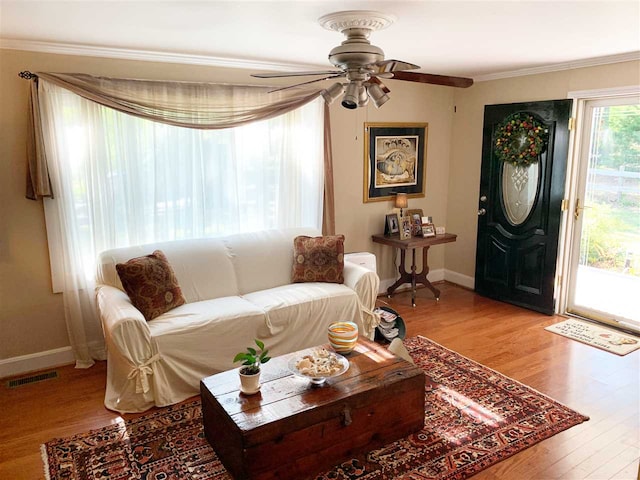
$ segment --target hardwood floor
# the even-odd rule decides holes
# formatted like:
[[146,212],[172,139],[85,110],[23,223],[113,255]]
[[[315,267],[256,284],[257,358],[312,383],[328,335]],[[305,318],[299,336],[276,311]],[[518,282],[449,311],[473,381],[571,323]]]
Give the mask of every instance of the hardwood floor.
[[[637,479],[640,451],[640,349],[622,357],[596,349],[545,331],[544,327],[561,320],[488,299],[454,285],[445,283],[438,285],[442,292],[440,302],[436,303],[429,291],[419,289],[416,308],[411,308],[409,293],[400,293],[391,300],[381,296],[379,303],[385,302],[400,313],[406,322],[407,336],[422,335],[531,387],[590,417],[589,421],[562,432],[479,473],[473,479],[614,479],[618,480]],[[106,370],[105,361],[87,370],[77,370],[70,366],[58,368],[58,378],[10,389],[4,383],[0,387],[0,479],[34,479],[44,477],[39,445],[55,437],[68,436],[119,421],[119,415],[104,408],[103,399]]]

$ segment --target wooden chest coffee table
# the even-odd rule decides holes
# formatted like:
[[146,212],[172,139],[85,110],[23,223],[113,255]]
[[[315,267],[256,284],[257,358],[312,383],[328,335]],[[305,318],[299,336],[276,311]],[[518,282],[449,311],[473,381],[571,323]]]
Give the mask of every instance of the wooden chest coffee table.
[[350,363],[349,370],[340,376],[328,379],[322,386],[311,386],[309,380],[293,375],[287,368],[287,362],[293,357],[302,356],[299,352],[274,358],[262,368],[262,385],[260,393],[248,397],[239,391],[238,369],[230,370],[201,380],[201,390],[204,430],[207,439],[228,471],[237,479],[303,479],[323,471],[359,453],[376,448],[421,429],[424,421],[424,399],[425,377],[422,370],[392,354],[384,347],[361,338],[354,351],[347,356]]

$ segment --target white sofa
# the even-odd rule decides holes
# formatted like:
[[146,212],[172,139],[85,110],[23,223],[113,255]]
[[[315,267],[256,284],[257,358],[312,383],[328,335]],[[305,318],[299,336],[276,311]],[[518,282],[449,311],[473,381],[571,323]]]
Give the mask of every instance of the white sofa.
[[[141,412],[151,407],[174,404],[198,393],[201,378],[238,366],[231,363],[234,355],[252,344],[254,338],[262,338],[272,355],[279,355],[327,342],[326,330],[331,321],[352,320],[358,324],[361,334],[371,337],[379,320],[372,314],[380,280],[375,273],[353,263],[345,262],[344,284],[326,283],[290,283],[293,263],[293,239],[299,235],[318,236],[319,232],[308,229],[291,229],[236,235],[220,238],[175,241],[109,250],[99,256],[97,278],[97,304],[107,344],[108,365],[105,407],[121,412]],[[163,251],[176,275],[186,303],[148,322],[132,304],[120,282],[115,265],[158,249]]]

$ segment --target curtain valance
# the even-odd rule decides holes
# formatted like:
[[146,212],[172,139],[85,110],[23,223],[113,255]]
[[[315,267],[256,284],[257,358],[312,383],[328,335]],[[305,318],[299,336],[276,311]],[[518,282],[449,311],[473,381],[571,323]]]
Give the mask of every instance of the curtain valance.
[[[269,93],[270,87],[187,82],[122,79],[92,76],[87,74],[37,73],[22,72],[23,78],[32,78],[30,113],[30,130],[28,152],[27,198],[34,199],[53,196],[49,178],[41,130],[41,122],[38,95],[38,81],[44,80],[66,89],[82,97],[118,111],[150,120],[177,126],[198,129],[221,129],[235,127],[256,121],[269,119],[296,109],[317,98],[324,90],[302,91],[289,90]],[[330,156],[331,152],[325,152],[325,156]]]

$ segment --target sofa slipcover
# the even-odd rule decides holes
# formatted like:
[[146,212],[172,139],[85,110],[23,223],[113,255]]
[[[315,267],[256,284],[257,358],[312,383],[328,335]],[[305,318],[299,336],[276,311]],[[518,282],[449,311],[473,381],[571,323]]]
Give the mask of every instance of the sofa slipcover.
[[[350,320],[358,324],[361,334],[372,338],[379,320],[373,311],[380,281],[375,273],[353,263],[345,262],[345,284],[321,283],[290,283],[293,260],[293,239],[299,235],[318,236],[319,232],[312,229],[286,229],[235,235],[219,238],[175,241],[115,249],[104,252],[99,256],[96,293],[98,309],[106,340],[108,361],[105,407],[121,412],[141,412],[151,407],[174,404],[199,393],[199,383],[202,378],[237,366],[232,361],[235,354],[253,343],[254,338],[262,339],[273,356],[325,343],[327,326],[333,321]],[[174,271],[187,303],[165,313],[148,322],[132,304],[117,275],[115,264],[159,250],[163,251]]]

